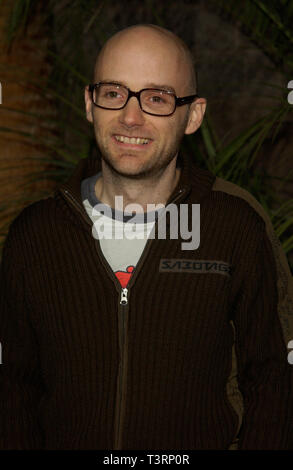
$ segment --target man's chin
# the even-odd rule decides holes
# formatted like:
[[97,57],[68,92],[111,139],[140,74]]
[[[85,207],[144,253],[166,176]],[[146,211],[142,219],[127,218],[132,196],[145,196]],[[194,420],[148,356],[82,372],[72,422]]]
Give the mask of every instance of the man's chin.
[[147,169],[139,168],[132,168],[126,167],[128,168],[122,167],[116,167],[112,169],[114,170],[116,174],[125,177],[135,179],[139,179],[144,178],[150,175],[151,171]]
[[152,173],[152,170],[144,164],[138,156],[131,154],[126,154],[114,159],[105,158],[103,157],[104,162],[118,175],[135,179],[139,178],[144,177]]

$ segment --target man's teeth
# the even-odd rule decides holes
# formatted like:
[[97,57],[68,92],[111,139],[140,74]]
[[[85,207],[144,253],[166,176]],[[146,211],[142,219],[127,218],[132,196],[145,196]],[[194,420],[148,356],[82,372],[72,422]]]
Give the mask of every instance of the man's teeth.
[[146,144],[148,143],[150,139],[141,138],[137,138],[133,137],[131,138],[124,136],[115,135],[116,140],[117,140],[120,142],[134,144]]

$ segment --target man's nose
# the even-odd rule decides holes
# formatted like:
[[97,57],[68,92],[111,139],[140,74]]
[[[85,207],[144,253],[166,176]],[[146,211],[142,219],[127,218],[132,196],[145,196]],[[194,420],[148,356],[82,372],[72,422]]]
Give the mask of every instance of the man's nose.
[[127,104],[121,111],[120,118],[119,117],[120,122],[130,127],[133,126],[137,125],[141,125],[143,124],[145,120],[143,111],[141,109],[137,98],[133,96],[129,100]]

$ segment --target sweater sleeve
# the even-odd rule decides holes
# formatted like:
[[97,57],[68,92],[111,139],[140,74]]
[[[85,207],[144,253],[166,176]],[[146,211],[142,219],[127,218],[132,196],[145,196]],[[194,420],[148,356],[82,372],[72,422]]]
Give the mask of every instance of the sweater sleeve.
[[20,234],[17,232],[17,237],[13,237],[13,230],[10,228],[3,251],[0,274],[0,332],[1,352],[0,375],[0,449],[41,449],[43,444],[42,432],[38,420],[37,414],[38,404],[44,391],[40,371],[37,343],[29,318],[29,309],[27,304],[25,284],[25,272],[20,265],[20,254],[18,249]]
[[282,328],[281,319],[282,315],[293,316],[292,280],[289,274],[289,266],[286,272],[287,278],[279,279],[281,275],[277,268],[277,258],[270,239],[267,235],[264,224],[257,237],[256,248],[252,251],[244,278],[242,289],[234,310],[235,340],[235,346],[238,368],[239,387],[243,396],[244,410],[242,424],[238,437],[238,449],[245,450],[249,449],[258,450],[276,450],[293,449],[292,425],[293,421],[293,366],[288,363],[288,356],[287,343]]

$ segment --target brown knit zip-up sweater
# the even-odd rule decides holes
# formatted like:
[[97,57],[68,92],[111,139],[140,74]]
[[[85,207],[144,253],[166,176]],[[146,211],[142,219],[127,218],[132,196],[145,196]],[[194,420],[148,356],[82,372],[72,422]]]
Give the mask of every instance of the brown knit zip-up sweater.
[[53,196],[35,203],[24,209],[11,225],[4,249],[1,270],[0,336],[2,359],[0,366],[0,449],[185,449],[293,449],[293,365],[289,364],[287,344],[293,337],[293,295],[292,280],[286,258],[274,233],[269,219],[260,205],[248,192],[196,166],[181,155],[182,170],[179,183],[168,202],[200,205],[201,241],[197,251],[181,251],[182,239],[150,239],[124,292],[102,253],[99,243],[92,235],[92,223],[82,205],[80,190],[82,180],[100,171],[100,160],[82,159],[67,184],[61,185]]

